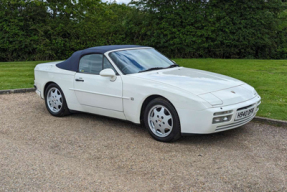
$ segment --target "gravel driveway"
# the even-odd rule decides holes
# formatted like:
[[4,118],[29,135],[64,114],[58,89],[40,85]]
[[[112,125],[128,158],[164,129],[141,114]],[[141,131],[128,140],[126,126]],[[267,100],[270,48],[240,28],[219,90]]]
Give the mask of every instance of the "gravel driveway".
[[34,93],[0,95],[0,191],[61,191],[65,190],[72,191],[220,191],[287,191],[287,127],[276,127],[255,123],[251,123],[238,129],[211,135],[197,135],[185,137],[174,143],[170,144],[158,142],[152,139],[143,127],[124,121],[88,114],[76,114],[62,118],[52,117],[45,108],[44,102]]

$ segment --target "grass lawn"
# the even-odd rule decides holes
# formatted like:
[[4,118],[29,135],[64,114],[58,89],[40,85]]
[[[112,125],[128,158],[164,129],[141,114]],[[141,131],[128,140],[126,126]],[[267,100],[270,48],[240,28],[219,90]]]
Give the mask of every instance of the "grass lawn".
[[[262,103],[258,115],[264,117],[272,118],[276,119],[287,120],[287,60],[238,60],[216,59],[173,59],[181,66],[205,70],[230,76],[241,80],[256,88],[257,92],[262,96]],[[10,62],[0,63],[0,90],[22,88],[32,88],[34,79],[33,70],[36,64],[44,62],[38,61],[32,62]]]
[[0,90],[12,89],[23,88],[33,88],[34,82],[34,68],[37,64],[47,62],[49,61],[47,61],[41,62],[43,61],[30,61],[26,62],[0,62]]

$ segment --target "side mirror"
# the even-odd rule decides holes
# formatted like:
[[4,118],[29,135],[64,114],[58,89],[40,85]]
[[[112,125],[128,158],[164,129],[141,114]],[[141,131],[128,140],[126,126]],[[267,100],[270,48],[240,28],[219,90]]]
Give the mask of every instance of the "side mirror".
[[112,68],[108,68],[106,69],[105,69],[101,71],[100,72],[100,76],[106,77],[110,77],[111,82],[112,81],[115,81],[117,77],[114,71],[115,70],[110,69]]

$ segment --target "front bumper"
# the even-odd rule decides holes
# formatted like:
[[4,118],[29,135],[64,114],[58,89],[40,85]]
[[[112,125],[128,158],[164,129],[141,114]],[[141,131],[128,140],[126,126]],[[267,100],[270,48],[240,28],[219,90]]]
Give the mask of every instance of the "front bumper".
[[[178,112],[180,119],[181,126],[181,130],[182,134],[206,134],[224,131],[242,126],[246,124],[252,120],[256,115],[259,109],[259,106],[261,102],[261,98],[259,95],[254,98],[250,100],[240,103],[232,105],[220,107],[209,108],[204,110],[198,111],[193,111],[186,109],[179,109]],[[232,113],[229,114],[232,115],[231,120],[225,122],[213,124],[214,113],[224,111],[228,111],[232,109]],[[237,114],[237,110],[243,107],[249,106],[254,104],[255,110],[250,116],[243,118],[239,120],[235,120],[236,114]]]

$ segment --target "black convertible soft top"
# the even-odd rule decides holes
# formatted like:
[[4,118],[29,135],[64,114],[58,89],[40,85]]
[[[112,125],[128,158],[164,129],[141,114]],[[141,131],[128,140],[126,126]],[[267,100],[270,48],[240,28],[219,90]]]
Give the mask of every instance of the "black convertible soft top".
[[73,71],[77,72],[78,70],[79,61],[82,56],[89,54],[103,54],[109,51],[120,49],[131,48],[144,47],[146,46],[132,45],[109,45],[107,46],[101,46],[89,48],[82,50],[76,52],[72,54],[72,56],[66,60],[62,62],[57,64],[56,66],[62,69]]

